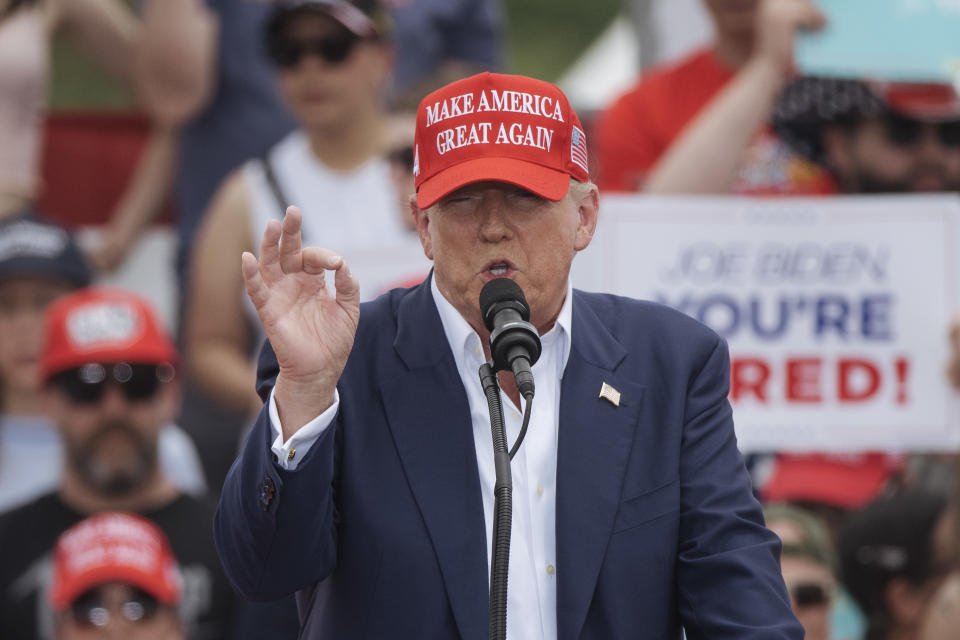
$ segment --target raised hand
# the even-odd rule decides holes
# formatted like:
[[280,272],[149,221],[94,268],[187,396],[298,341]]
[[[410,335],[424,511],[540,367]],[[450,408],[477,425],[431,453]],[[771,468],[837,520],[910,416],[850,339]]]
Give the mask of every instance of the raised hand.
[[795,35],[799,29],[816,30],[824,26],[826,19],[811,0],[761,0],[758,8],[755,56],[772,64],[783,73],[791,73],[793,66],[793,54]]
[[[282,223],[274,220],[268,223],[262,239],[259,262],[249,251],[242,254],[242,270],[247,292],[255,307],[278,360],[280,369],[274,393],[285,440],[332,404],[335,388],[352,347],[359,318],[359,286],[342,257],[327,249],[301,246],[301,211],[292,205],[287,211]],[[334,271],[335,296],[326,286],[325,272]]]

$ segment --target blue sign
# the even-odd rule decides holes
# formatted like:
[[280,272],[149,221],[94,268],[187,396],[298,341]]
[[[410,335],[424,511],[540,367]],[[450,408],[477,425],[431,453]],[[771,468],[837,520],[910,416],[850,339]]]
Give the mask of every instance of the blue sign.
[[875,79],[892,81],[953,83],[960,82],[960,0],[815,0],[827,20],[827,26],[816,32],[801,32],[797,38],[795,52],[796,63],[801,72],[808,75]]

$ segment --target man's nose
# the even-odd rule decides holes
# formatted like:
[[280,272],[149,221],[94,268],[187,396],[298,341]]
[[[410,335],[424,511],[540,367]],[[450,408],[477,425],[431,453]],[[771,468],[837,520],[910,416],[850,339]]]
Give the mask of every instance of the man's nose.
[[505,203],[501,197],[485,197],[481,209],[480,234],[483,239],[490,242],[495,242],[509,238],[512,232],[508,223],[508,213]]
[[113,381],[106,383],[103,395],[100,400],[100,408],[102,412],[108,415],[119,415],[125,413],[128,408],[129,402],[118,384]]

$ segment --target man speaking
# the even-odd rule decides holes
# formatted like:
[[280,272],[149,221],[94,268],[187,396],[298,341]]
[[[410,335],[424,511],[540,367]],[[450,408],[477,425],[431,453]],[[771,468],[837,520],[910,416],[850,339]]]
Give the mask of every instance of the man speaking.
[[[573,256],[589,244],[598,219],[598,191],[588,178],[585,134],[565,97],[555,86],[525,77],[483,74],[447,85],[424,99],[418,112],[415,145],[416,196],[410,208],[433,273],[418,287],[390,292],[359,308],[357,283],[346,262],[331,249],[300,247],[300,212],[294,207],[264,232],[259,259],[244,253],[242,265],[246,286],[270,341],[261,356],[259,390],[267,402],[224,486],[215,527],[220,556],[234,585],[250,600],[271,600],[297,590],[304,638],[486,638],[495,473],[487,406],[476,371],[489,357],[489,336],[478,302],[482,286],[496,278],[511,278],[525,294],[543,349],[532,370],[537,385],[528,434],[513,460],[513,526],[509,570],[507,637],[517,640],[644,638],[728,638],[802,638],[779,572],[777,539],[765,528],[735,441],[728,391],[728,353],[721,338],[685,315],[652,303],[572,290],[568,278]],[[511,374],[500,373],[508,446],[518,438],[523,405]],[[333,270],[335,292],[323,280]]]

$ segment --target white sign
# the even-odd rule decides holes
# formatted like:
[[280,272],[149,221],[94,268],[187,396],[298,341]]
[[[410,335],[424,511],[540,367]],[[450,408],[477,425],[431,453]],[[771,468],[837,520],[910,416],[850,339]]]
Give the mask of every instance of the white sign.
[[957,250],[960,245],[960,199],[950,196],[845,197],[825,199],[655,198],[639,196],[605,196],[601,204],[600,225],[591,246],[574,260],[573,286],[664,302],[706,323],[727,339],[731,350],[731,396],[740,448],[745,451],[782,450],[956,450],[960,444],[957,395],[948,387],[944,372],[949,358],[948,322],[958,302]]

